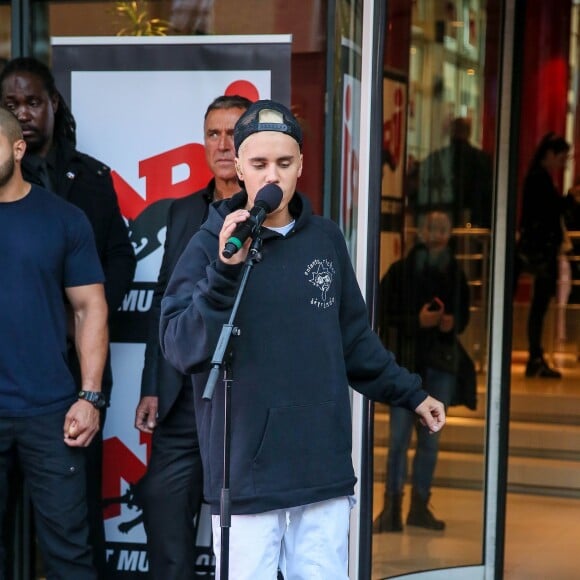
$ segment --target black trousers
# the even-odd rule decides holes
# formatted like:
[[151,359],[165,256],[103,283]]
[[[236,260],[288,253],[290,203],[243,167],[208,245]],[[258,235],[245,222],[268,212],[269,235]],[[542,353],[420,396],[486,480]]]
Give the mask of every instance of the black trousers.
[[106,415],[106,409],[101,410],[100,429],[88,447],[84,449],[85,455],[85,466],[87,489],[87,499],[89,534],[89,540],[93,553],[93,562],[97,572],[99,580],[107,580],[106,565],[106,544],[103,513],[102,488],[103,472],[103,431]]
[[[32,503],[39,547],[44,561],[47,580],[96,580],[97,576],[92,563],[92,555],[88,540],[85,468],[85,456],[82,448],[69,448],[63,441],[63,427],[66,409],[57,413],[23,418],[1,418],[0,423],[0,521],[4,524],[10,483],[10,472],[15,460],[19,463]],[[6,538],[2,536],[0,544],[0,578],[4,579]],[[6,528],[0,525],[0,533]]]
[[534,359],[543,356],[542,337],[545,317],[552,297],[555,296],[558,276],[558,256],[554,256],[542,263],[531,266],[527,265],[518,257],[516,256],[514,286],[514,293],[517,286],[518,279],[522,271],[528,271],[533,277],[533,293],[528,318],[527,330],[529,355],[530,359]]
[[194,518],[198,515],[203,493],[202,466],[196,430],[192,386],[186,385],[182,389],[177,401],[165,419],[159,423],[153,434],[151,455],[146,474],[138,483],[138,496],[142,505],[149,557],[149,577],[155,580],[191,580],[195,578],[195,554],[196,532]]

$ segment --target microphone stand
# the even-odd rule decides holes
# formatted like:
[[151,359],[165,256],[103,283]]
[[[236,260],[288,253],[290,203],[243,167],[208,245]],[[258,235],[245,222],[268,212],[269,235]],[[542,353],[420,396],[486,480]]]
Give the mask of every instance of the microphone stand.
[[203,400],[211,400],[220,372],[223,366],[223,379],[225,392],[224,403],[224,426],[223,481],[220,499],[220,517],[221,539],[220,562],[220,580],[229,580],[229,546],[231,519],[230,475],[231,441],[231,387],[233,380],[231,369],[232,350],[229,343],[232,336],[240,336],[241,330],[233,324],[251,271],[254,265],[262,260],[261,252],[262,240],[260,236],[261,227],[257,230],[244,265],[242,276],[228,322],[224,324],[211,362],[212,367],[203,394]]

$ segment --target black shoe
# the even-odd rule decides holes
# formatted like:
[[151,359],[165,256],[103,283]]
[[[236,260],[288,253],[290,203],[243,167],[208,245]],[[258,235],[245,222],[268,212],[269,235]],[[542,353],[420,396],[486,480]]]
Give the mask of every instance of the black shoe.
[[533,377],[542,378],[561,379],[562,375],[560,372],[548,366],[548,365],[542,356],[537,358],[530,359],[526,366],[525,376],[529,378]]
[[437,519],[428,507],[429,496],[427,499],[423,499],[420,495],[414,492],[412,497],[410,510],[406,521],[407,525],[415,526],[433,530],[441,531],[445,529],[446,525],[444,521]]
[[396,495],[385,495],[385,507],[373,523],[373,533],[396,532],[401,532],[403,528],[401,512],[402,510],[402,494]]

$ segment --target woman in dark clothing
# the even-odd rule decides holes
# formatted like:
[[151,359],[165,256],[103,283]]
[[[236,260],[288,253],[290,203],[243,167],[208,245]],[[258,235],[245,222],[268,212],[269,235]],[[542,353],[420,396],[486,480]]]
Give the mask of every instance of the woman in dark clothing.
[[544,321],[549,304],[556,291],[558,275],[558,258],[564,238],[563,217],[567,209],[577,202],[572,194],[562,196],[555,185],[553,176],[564,168],[568,157],[570,146],[563,138],[549,132],[541,141],[533,157],[524,181],[522,208],[516,256],[514,289],[521,271],[526,271],[533,276],[533,294],[528,317],[528,337],[529,357],[525,371],[526,377],[561,378],[561,373],[549,366],[544,357],[544,353],[541,343]]

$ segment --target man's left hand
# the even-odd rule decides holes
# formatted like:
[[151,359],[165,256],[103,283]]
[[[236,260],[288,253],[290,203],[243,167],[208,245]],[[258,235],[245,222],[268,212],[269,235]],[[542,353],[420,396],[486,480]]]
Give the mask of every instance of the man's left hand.
[[64,428],[64,443],[72,447],[87,447],[90,443],[95,435],[99,431],[100,413],[90,402],[79,400],[71,406],[65,417]]
[[446,419],[444,404],[429,395],[415,410],[415,411],[419,416],[421,423],[428,428],[431,433],[439,432],[445,424]]

